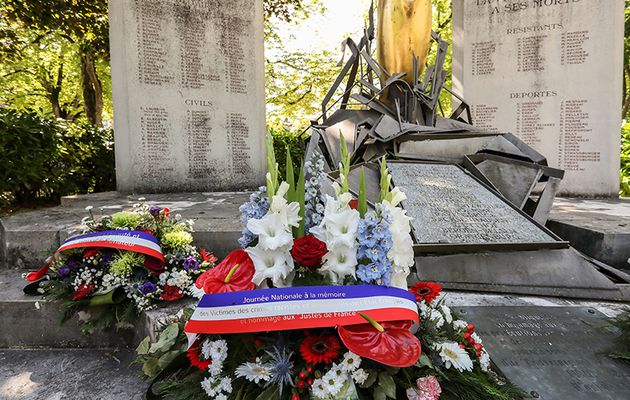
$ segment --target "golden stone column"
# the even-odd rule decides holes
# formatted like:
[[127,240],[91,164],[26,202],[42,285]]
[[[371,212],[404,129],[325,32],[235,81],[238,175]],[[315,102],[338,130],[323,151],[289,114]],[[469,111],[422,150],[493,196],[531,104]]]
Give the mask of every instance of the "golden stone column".
[[388,73],[393,74],[401,72],[407,72],[403,79],[414,85],[413,55],[417,56],[419,63],[418,76],[423,72],[430,44],[432,25],[432,7],[431,0],[379,0],[377,15],[377,57],[378,61]]

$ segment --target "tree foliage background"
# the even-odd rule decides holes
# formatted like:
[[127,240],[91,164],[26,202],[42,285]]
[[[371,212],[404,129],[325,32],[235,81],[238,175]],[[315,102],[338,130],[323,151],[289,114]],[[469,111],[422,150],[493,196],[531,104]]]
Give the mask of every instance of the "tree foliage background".
[[[0,0],[0,86],[0,107],[29,112],[35,112],[41,116],[64,120],[64,124],[72,123],[111,128],[112,104],[107,11],[107,0]],[[264,0],[266,61],[267,123],[270,130],[285,135],[301,131],[313,119],[319,116],[321,101],[340,69],[339,62],[343,54],[338,47],[316,52],[307,48],[296,51],[285,50],[285,38],[280,35],[276,28],[279,23],[289,23],[295,30],[311,15],[324,12],[326,0]],[[449,43],[452,38],[452,23],[451,0],[433,0],[433,29]],[[630,0],[626,0],[626,26],[624,59],[623,118],[630,121]],[[630,125],[623,128],[621,177],[623,194],[630,195]],[[449,48],[445,67],[448,73],[446,85],[451,85],[451,52]],[[441,102],[446,114],[450,112],[450,95],[443,92]],[[432,62],[435,55],[435,45],[427,61]]]

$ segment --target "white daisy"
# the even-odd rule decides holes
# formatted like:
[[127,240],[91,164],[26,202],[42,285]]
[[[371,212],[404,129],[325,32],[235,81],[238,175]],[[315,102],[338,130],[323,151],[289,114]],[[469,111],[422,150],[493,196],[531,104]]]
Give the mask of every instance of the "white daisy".
[[315,379],[311,388],[312,393],[314,397],[321,399],[325,399],[328,395],[328,391],[325,383],[324,383],[323,379],[319,378]]
[[359,384],[363,384],[367,379],[369,375],[366,371],[360,368],[352,372],[352,378],[355,382]]
[[344,354],[342,361],[339,366],[342,371],[347,373],[356,370],[360,365],[361,361],[361,357],[349,351]]
[[473,367],[473,363],[466,350],[459,347],[458,343],[452,342],[446,342],[437,346],[440,350],[440,355],[447,369],[453,367],[459,371],[472,371]]
[[257,359],[256,363],[247,362],[242,364],[236,368],[235,373],[237,377],[243,377],[249,381],[257,384],[263,381],[268,381],[271,376],[271,370],[268,364],[260,364]]
[[339,375],[336,369],[333,368],[325,374],[322,378],[323,381],[326,386],[326,390],[328,395],[336,396],[341,390],[346,380],[345,375]]

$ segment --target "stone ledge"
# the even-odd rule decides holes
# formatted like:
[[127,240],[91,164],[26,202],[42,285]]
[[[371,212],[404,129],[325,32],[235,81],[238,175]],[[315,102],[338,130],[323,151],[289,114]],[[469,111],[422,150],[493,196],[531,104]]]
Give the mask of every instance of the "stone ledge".
[[617,268],[630,269],[630,266],[627,261],[630,257],[630,199],[601,200],[557,198],[554,202],[547,225],[551,230],[563,239],[568,240],[573,247],[587,255]]
[[107,192],[94,194],[63,197],[60,206],[16,214],[0,219],[0,268],[33,269],[39,268],[47,257],[55,251],[63,240],[79,231],[81,219],[87,215],[85,207],[89,205],[94,207],[93,211],[96,215],[109,214],[132,207],[142,197],[146,198],[145,202],[170,208],[172,212],[181,214],[185,219],[195,219],[195,245],[203,247],[221,257],[238,247],[237,241],[241,234],[241,227],[238,208],[249,197],[249,192],[193,193],[176,193],[164,194],[128,195],[115,192]]

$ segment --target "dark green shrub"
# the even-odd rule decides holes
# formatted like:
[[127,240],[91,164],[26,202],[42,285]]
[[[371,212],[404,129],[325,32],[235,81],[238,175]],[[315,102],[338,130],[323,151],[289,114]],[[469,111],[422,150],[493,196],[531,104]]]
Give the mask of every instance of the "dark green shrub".
[[34,112],[22,112],[0,107],[0,202],[20,204],[33,204],[43,200],[55,200],[66,194],[111,190],[115,187],[114,156],[111,130],[84,125],[73,125],[38,115]]
[[630,197],[630,123],[626,124],[622,127],[621,142],[621,155],[620,178],[621,184],[620,191],[620,195],[626,197]]
[[304,156],[304,151],[303,144],[299,138],[297,133],[286,130],[270,129],[270,132],[274,140],[274,150],[279,167],[279,172],[281,177],[285,177],[286,165],[286,152],[288,147],[296,170],[299,169]]

